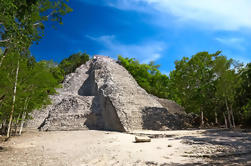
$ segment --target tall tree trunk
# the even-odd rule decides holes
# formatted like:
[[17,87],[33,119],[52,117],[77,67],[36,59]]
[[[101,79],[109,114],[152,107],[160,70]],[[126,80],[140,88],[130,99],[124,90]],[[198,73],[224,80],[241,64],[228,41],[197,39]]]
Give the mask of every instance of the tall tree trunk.
[[26,116],[26,112],[24,111],[22,115],[22,118],[20,126],[19,135],[23,134],[22,133],[24,123]]
[[224,111],[223,114],[225,124],[225,128],[228,128],[227,119]]
[[215,112],[215,124],[218,124],[218,115],[216,109]]
[[25,101],[24,110],[22,114],[22,118],[20,126],[19,135],[21,135],[23,128],[24,123],[26,116],[26,110],[28,106],[29,101],[29,97],[27,97]]
[[8,127],[7,134],[7,138],[11,137],[10,136],[11,125],[13,117],[14,109],[16,98],[16,93],[17,85],[19,70],[19,59],[18,62],[17,66],[16,75],[14,89],[13,97],[12,108],[10,114],[9,122]]
[[229,128],[232,128],[232,124],[231,119],[230,112],[227,100],[225,97],[225,102],[227,110],[227,114],[228,118]]
[[3,61],[7,54],[8,50],[8,48],[6,48],[1,58],[0,63],[0,68],[2,65]]
[[233,128],[237,127],[235,125],[235,119],[233,114],[232,105],[230,107],[230,111],[232,119],[232,122]]
[[17,129],[20,117],[20,113],[19,113],[15,123],[15,137],[17,134]]
[[204,113],[201,109],[201,127],[205,126],[204,125]]

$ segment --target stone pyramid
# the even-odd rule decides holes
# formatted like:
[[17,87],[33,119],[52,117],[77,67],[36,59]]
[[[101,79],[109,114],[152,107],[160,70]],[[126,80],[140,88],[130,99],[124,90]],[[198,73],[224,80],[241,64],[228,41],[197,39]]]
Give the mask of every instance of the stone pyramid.
[[58,94],[51,96],[52,104],[41,110],[34,111],[31,115],[33,118],[26,123],[26,127],[31,128],[35,128],[46,131],[57,130],[74,130],[89,129],[110,130],[128,132],[135,130],[147,129],[156,130],[179,129],[186,127],[187,117],[182,107],[175,103],[175,102],[164,99],[160,99],[147,93],[144,89],[142,89],[124,67],[111,58],[103,56],[95,56],[95,57],[83,65],[76,69],[76,71],[66,76],[61,89],[57,89]]

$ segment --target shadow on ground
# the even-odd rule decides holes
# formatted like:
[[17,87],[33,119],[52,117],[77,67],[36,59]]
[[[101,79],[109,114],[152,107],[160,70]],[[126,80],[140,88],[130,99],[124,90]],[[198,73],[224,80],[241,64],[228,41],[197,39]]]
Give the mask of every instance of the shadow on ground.
[[[218,130],[213,129],[202,132],[200,137],[192,136],[185,136],[177,138],[172,139],[182,139],[184,144],[197,145],[199,149],[196,149],[186,157],[203,157],[209,163],[198,163],[194,165],[251,165],[251,132],[245,132],[241,130]],[[207,147],[216,149],[213,153],[210,149],[208,153],[203,150],[204,154],[200,153],[200,147],[205,149]],[[177,163],[172,163],[172,165],[176,165],[181,166]],[[181,164],[184,165],[190,165],[188,164]]]

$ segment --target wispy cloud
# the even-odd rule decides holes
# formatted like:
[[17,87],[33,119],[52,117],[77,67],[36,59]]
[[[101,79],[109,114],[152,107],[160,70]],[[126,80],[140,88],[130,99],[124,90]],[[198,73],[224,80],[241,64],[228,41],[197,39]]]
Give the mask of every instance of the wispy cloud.
[[250,20],[251,14],[251,1],[247,0],[202,0],[204,1],[198,0],[188,0],[190,1],[184,0],[143,0],[146,1],[160,11],[170,13],[178,17],[180,21],[184,21],[185,22],[190,21],[194,21],[202,24],[211,26],[210,28],[229,30],[235,30],[241,28],[251,28],[251,24]]
[[[147,12],[152,14],[159,18],[154,19],[160,20],[164,24],[170,20],[162,20],[171,15],[175,17],[175,22],[183,24],[191,24],[195,23],[196,27],[202,27],[210,29],[223,30],[238,30],[242,28],[251,28],[251,20],[250,22],[251,14],[251,0],[111,0],[109,1],[102,2],[107,4],[106,5],[117,8],[123,10],[136,10],[140,12]],[[83,0],[81,1],[87,1]]]
[[116,37],[112,35],[96,37],[91,36],[87,35],[86,37],[90,39],[91,40],[95,41],[102,45],[105,49],[104,49],[96,53],[98,54],[108,56],[115,57],[118,55],[123,55],[121,56],[135,58],[139,60],[143,63],[148,63],[151,61],[155,61],[162,57],[162,54],[166,48],[166,45],[162,42],[152,41],[141,43],[137,45],[133,44],[123,44],[116,40]]
[[244,38],[234,37],[216,37],[215,40],[216,40],[222,44],[223,44],[230,47],[235,48],[239,50],[243,50],[241,51],[245,50],[244,42],[245,42]]

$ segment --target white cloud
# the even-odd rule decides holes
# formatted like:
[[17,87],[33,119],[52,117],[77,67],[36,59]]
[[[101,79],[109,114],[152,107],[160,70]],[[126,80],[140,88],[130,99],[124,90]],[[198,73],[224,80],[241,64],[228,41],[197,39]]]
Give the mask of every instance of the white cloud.
[[[165,18],[169,15],[175,16],[177,22],[185,24],[193,24],[198,27],[202,26],[210,29],[225,30],[238,30],[242,28],[251,28],[251,0],[112,0],[107,5],[118,8],[124,10],[135,10],[147,12],[150,12],[159,18],[156,19]],[[161,19],[162,23],[164,24],[165,20]],[[168,20],[165,21],[168,22]]]
[[245,40],[243,38],[233,37],[228,38],[226,37],[218,37],[214,40],[216,40],[221,43],[227,46],[238,49],[243,51],[244,49],[245,51],[245,42],[244,44]]
[[241,43],[245,40],[242,38],[234,38],[236,37],[228,38],[223,38],[217,37],[216,40],[224,44],[228,44],[231,43],[232,44]]
[[115,57],[118,55],[122,55],[124,57],[136,58],[138,60],[143,63],[148,63],[151,61],[155,61],[162,57],[162,54],[166,47],[164,43],[162,42],[153,41],[142,43],[138,45],[132,44],[123,44],[117,41],[115,37],[116,36],[110,35],[112,36],[105,36],[95,37],[87,35],[86,37],[101,44],[105,49],[104,49],[100,51],[96,54],[108,56]]

